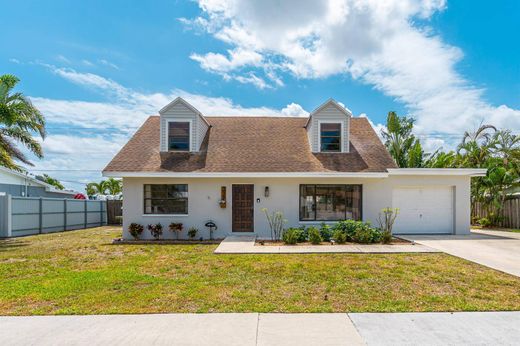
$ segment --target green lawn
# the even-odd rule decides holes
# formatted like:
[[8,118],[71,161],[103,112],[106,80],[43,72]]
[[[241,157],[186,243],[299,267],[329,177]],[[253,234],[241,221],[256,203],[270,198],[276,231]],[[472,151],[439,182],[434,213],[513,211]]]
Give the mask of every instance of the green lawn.
[[94,229],[0,241],[0,315],[140,313],[177,312],[317,312],[416,311],[507,310],[520,310],[520,279],[461,259],[442,254],[376,254],[248,255],[213,255],[216,245],[111,245],[111,240],[120,234],[120,229],[107,227]]

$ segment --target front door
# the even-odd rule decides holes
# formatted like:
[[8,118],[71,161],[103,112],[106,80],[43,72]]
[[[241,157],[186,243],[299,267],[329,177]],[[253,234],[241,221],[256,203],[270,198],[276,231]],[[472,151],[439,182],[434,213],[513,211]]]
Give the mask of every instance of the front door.
[[254,184],[241,184],[239,185],[232,185],[232,232],[254,232]]

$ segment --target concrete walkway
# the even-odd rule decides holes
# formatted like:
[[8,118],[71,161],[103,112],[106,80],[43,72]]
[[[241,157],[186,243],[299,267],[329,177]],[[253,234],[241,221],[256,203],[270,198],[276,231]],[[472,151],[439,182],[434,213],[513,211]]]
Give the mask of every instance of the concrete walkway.
[[520,312],[462,312],[458,313],[373,313],[351,314],[349,315],[364,340],[369,345],[420,345],[424,346],[433,345],[518,345],[520,340]]
[[520,277],[520,234],[510,232],[473,230],[470,235],[454,235],[408,236],[405,238],[449,254],[466,259],[470,261]]
[[440,252],[440,251],[424,245],[418,244],[397,244],[393,245],[371,244],[319,245],[287,245],[277,246],[267,245],[263,246],[259,245],[255,245],[255,236],[227,236],[220,244],[214,252],[217,254],[293,254],[298,253],[302,254],[311,253],[411,253],[434,252]]
[[210,345],[223,346],[292,345],[296,346],[315,345],[325,346],[342,345],[364,345],[363,341],[353,325],[347,314],[263,314],[253,313],[239,314],[231,313],[229,314],[182,314],[63,316],[7,317],[0,317],[0,345],[89,345],[186,345],[201,346]]
[[256,313],[236,314],[182,314],[124,315],[0,317],[0,345],[125,345],[227,345],[255,346],[286,345],[302,346],[313,345],[463,345],[516,345],[520,339],[520,312],[473,312],[467,313],[422,313],[300,314],[260,314]]

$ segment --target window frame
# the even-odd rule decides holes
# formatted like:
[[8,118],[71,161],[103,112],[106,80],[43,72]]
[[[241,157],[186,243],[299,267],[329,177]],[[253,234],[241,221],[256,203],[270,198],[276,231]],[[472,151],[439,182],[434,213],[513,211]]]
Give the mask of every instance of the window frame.
[[[339,153],[343,153],[344,151],[344,122],[342,121],[335,121],[329,120],[331,121],[318,120],[318,152],[325,153],[332,153],[330,154]],[[340,126],[340,142],[339,151],[324,151],[322,150],[321,141],[322,136],[321,133],[321,125],[324,124],[339,124]]]
[[[166,216],[189,216],[189,184],[185,183],[166,184],[162,183],[161,184],[157,183],[149,183],[147,184],[143,184],[142,208],[143,212],[143,216],[159,216],[157,217]],[[187,195],[186,200],[186,213],[146,213],[146,200],[175,200],[180,198],[146,198],[146,185],[166,185],[164,186],[173,185],[186,185],[186,191]]]
[[[355,221],[363,221],[363,184],[336,184],[332,183],[330,184],[299,184],[298,197],[298,210],[299,222],[302,223],[308,222],[306,223],[326,222],[324,223],[331,222],[336,222],[348,219],[346,218],[347,208],[345,207],[345,213],[344,218],[337,220],[322,220],[317,217],[316,206],[316,190],[318,186],[328,186],[332,185],[341,186],[345,190],[347,186],[359,186],[359,191],[360,195],[359,202],[360,206],[359,219]],[[314,186],[313,204],[315,209],[314,212],[314,219],[308,220],[310,219],[302,219],[301,209],[302,195],[301,197],[302,186]],[[345,204],[346,206],[346,197],[345,199]]]
[[[166,123],[166,147],[167,151],[172,152],[193,152],[192,143],[193,119],[176,118],[174,119],[168,119]],[[188,150],[180,150],[170,149],[170,123],[189,123],[188,136],[189,134],[188,141],[189,146]]]

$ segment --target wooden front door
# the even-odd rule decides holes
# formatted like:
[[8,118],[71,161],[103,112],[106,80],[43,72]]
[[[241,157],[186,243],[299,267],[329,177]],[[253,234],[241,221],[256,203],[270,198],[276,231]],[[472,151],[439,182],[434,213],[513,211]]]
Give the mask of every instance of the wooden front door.
[[239,185],[232,185],[232,232],[254,232],[254,184],[241,184]]

